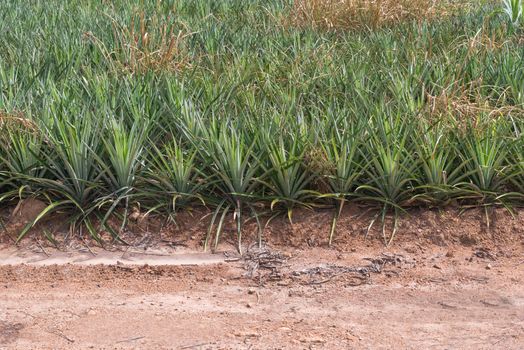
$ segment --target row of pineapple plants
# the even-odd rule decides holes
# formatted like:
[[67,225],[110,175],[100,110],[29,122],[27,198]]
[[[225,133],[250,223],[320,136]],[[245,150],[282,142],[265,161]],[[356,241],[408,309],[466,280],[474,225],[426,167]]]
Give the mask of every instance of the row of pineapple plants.
[[[399,217],[412,206],[443,207],[450,203],[484,208],[488,225],[492,206],[521,206],[524,189],[523,168],[524,53],[519,11],[510,21],[490,2],[440,19],[405,21],[378,28],[339,31],[293,24],[285,20],[291,5],[285,1],[258,1],[196,2],[183,0],[155,2],[114,1],[108,7],[89,2],[52,0],[38,3],[1,2],[0,43],[0,204],[13,205],[22,198],[39,198],[47,207],[17,235],[21,240],[36,223],[59,212],[69,213],[71,232],[84,230],[101,243],[101,231],[108,231],[118,240],[132,208],[140,207],[143,212],[176,220],[177,211],[204,205],[212,211],[205,247],[217,245],[226,221],[236,223],[239,251],[245,221],[256,221],[261,241],[265,222],[277,215],[286,215],[291,222],[295,208],[332,207],[334,221],[325,236],[332,242],[343,207],[359,202],[377,209],[369,227],[380,224],[385,244],[391,243],[397,231]],[[116,217],[119,227],[107,223]]]

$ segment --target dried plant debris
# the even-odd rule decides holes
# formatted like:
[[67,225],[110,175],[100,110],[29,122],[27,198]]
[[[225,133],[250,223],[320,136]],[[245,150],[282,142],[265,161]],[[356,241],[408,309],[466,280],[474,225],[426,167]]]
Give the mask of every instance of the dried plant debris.
[[340,277],[351,286],[355,286],[367,283],[369,283],[371,270],[367,267],[349,267],[329,264],[324,266],[319,266],[298,271],[294,271],[290,274],[290,278],[298,282],[303,285],[318,285],[330,282],[334,279]]
[[244,257],[244,269],[248,272],[244,275],[248,278],[258,279],[261,284],[267,281],[274,281],[289,280],[304,285],[319,285],[330,282],[336,279],[341,281],[347,286],[355,286],[363,284],[370,283],[372,274],[380,274],[384,273],[387,276],[393,276],[398,275],[398,270],[412,268],[416,266],[415,260],[400,254],[388,254],[384,253],[377,257],[363,259],[370,262],[368,264],[359,266],[347,266],[332,264],[325,264],[318,266],[310,267],[299,270],[287,269],[286,262],[286,258],[282,253],[272,251],[266,247],[261,249],[250,250]]
[[190,60],[185,45],[187,37],[191,35],[183,24],[177,22],[175,15],[171,13],[164,18],[156,14],[149,16],[142,10],[132,14],[129,23],[119,23],[116,19],[109,17],[113,25],[114,37],[113,47],[109,47],[91,32],[84,32],[84,39],[92,42],[97,46],[108,61],[116,64],[127,71],[133,73],[157,72],[162,71],[176,72],[186,68],[190,67]]
[[6,131],[24,131],[30,133],[38,132],[38,128],[34,121],[30,119],[23,113],[19,111],[12,112],[8,112],[0,109],[0,132],[2,132],[2,136]]
[[244,269],[247,271],[245,275],[249,278],[262,275],[260,274],[259,269],[269,270],[269,274],[264,276],[270,280],[280,279],[281,276],[279,271],[280,269],[286,261],[286,257],[282,253],[270,250],[268,247],[249,249],[244,256]]
[[495,255],[491,252],[489,248],[480,247],[480,248],[475,249],[475,250],[472,257],[476,257],[482,259],[486,259],[494,261],[497,260]]
[[416,263],[415,260],[412,259],[403,255],[397,254],[392,254],[382,253],[382,255],[376,258],[364,258],[372,263],[368,266],[371,270],[371,272],[380,273],[390,271],[385,269],[386,266],[393,266],[400,269],[410,268],[415,267]]
[[465,8],[465,4],[460,2],[429,0],[295,0],[291,9],[291,23],[296,26],[310,26],[314,28],[332,30],[343,30],[365,28],[377,28],[412,20],[423,20],[440,19]]

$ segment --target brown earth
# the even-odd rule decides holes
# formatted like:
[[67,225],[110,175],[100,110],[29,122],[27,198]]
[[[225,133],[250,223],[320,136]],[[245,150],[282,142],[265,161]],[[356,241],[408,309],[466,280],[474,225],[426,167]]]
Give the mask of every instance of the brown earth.
[[[146,233],[127,234],[125,238],[132,246],[107,243],[104,251],[86,239],[60,240],[57,249],[35,232],[14,249],[12,243],[5,243],[0,249],[0,349],[327,349],[524,349],[524,223],[521,218],[524,212],[517,210],[514,217],[504,210],[495,210],[489,229],[483,213],[477,210],[415,211],[403,218],[395,241],[388,249],[383,245],[377,227],[364,237],[372,214],[363,209],[349,208],[340,222],[334,247],[325,246],[330,220],[330,212],[297,211],[292,226],[284,219],[275,219],[265,231],[266,248],[259,250],[252,244],[242,260],[235,254],[232,228],[228,227],[215,255],[203,254],[200,246],[207,222],[199,213],[180,215],[178,228],[165,228],[155,233],[152,222]],[[246,243],[252,243],[256,232],[250,223],[246,228]],[[106,264],[93,266],[89,262]]]

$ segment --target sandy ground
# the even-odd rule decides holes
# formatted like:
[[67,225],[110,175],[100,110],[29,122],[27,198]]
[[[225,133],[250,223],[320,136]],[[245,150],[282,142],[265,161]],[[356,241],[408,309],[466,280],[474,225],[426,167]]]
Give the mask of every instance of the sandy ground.
[[30,251],[16,251],[5,247],[1,250],[4,260],[18,257],[17,265],[0,265],[0,348],[5,349],[469,349],[522,349],[524,345],[524,256],[521,243],[507,247],[492,248],[476,247],[425,247],[387,250],[379,245],[370,247],[364,252],[358,250],[344,252],[325,248],[253,251],[245,261],[221,254],[183,253],[169,257],[173,266],[142,265],[161,254],[160,250],[131,255],[133,259],[122,259],[122,252],[104,252],[107,265],[84,265],[87,258],[80,253],[69,253],[65,261],[63,253],[47,249],[49,257]]
[[[38,212],[38,204],[30,201],[16,209],[8,208],[2,211],[6,228],[0,235],[0,349],[524,349],[524,208],[518,208],[512,213],[499,208],[492,212],[489,228],[483,210],[413,210],[402,218],[396,238],[390,248],[385,248],[378,225],[366,232],[374,213],[366,208],[348,207],[340,220],[333,247],[326,244],[332,211],[297,211],[291,225],[284,217],[273,220],[264,233],[265,249],[250,248],[242,259],[235,252],[235,229],[233,221],[227,223],[215,254],[203,253],[202,245],[209,223],[208,212],[179,213],[176,226],[163,227],[148,219],[131,225],[124,237],[128,245],[116,244],[104,233],[104,249],[81,234],[67,239],[67,228],[60,217],[46,222],[15,246],[16,232]],[[252,223],[245,226],[245,244],[256,242],[256,230]],[[46,229],[57,240],[53,244],[42,237]]]

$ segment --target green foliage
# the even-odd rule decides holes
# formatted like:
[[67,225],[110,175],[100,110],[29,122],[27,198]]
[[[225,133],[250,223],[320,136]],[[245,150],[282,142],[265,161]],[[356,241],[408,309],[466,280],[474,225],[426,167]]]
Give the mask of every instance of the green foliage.
[[184,150],[176,140],[172,140],[160,146],[152,144],[149,157],[150,164],[146,172],[145,170],[143,181],[149,185],[140,189],[145,200],[152,200],[154,204],[152,206],[154,211],[160,210],[167,211],[167,215],[175,215],[177,207],[184,207],[199,199],[203,200],[198,193],[204,191],[203,178],[200,178],[201,174],[195,163],[197,153],[195,149]]
[[[408,123],[397,115],[392,116],[378,116],[371,120],[368,129],[368,137],[361,151],[365,155],[371,155],[369,164],[366,168],[364,183],[356,189],[362,193],[361,198],[373,202],[379,203],[382,207],[382,228],[384,241],[387,245],[392,241],[396,232],[398,210],[404,206],[407,206],[415,194],[415,188],[418,184],[418,178],[416,172],[419,165],[409,137],[414,131],[412,123]],[[395,211],[394,227],[391,236],[387,239],[385,215],[389,208]]]
[[511,23],[516,26],[524,24],[523,14],[524,10],[524,4],[522,0],[503,0],[503,11],[507,16]]
[[268,174],[264,181],[270,195],[266,198],[271,201],[271,210],[276,206],[281,205],[286,209],[289,220],[292,221],[292,210],[297,205],[305,205],[305,201],[310,197],[310,191],[308,187],[313,177],[309,170],[305,164],[306,141],[298,135],[288,135],[272,139],[267,136],[262,146],[267,149],[267,160],[265,170]]
[[460,136],[456,134],[456,124],[449,118],[445,121],[438,121],[435,123],[430,123],[423,121],[415,131],[414,144],[416,154],[420,156],[420,166],[419,175],[420,180],[419,191],[416,198],[430,205],[442,206],[447,204],[452,199],[458,196],[458,190],[457,186],[465,176],[464,163],[460,161],[459,156],[458,142]]
[[[217,207],[216,214],[222,209],[222,214],[216,234],[215,246],[218,245],[218,240],[225,216],[230,209],[234,209],[234,215],[237,225],[238,251],[242,253],[241,236],[241,230],[244,206],[249,204],[256,195],[256,189],[259,185],[256,178],[260,164],[257,160],[258,156],[254,147],[256,140],[245,131],[238,131],[237,127],[227,122],[220,123],[216,120],[212,120],[202,131],[204,137],[199,146],[203,158],[209,161],[211,174],[216,180],[215,185],[219,195],[224,198]],[[211,226],[215,223],[213,219]]]
[[[0,1],[0,203],[35,196],[49,204],[43,212],[21,232],[20,238],[41,219],[58,211],[69,213],[71,232],[87,231],[100,243],[103,230],[118,238],[110,219],[121,220],[120,231],[125,230],[130,207],[174,219],[177,209],[203,205],[212,209],[206,249],[214,236],[215,248],[228,223],[235,223],[239,251],[246,220],[256,220],[262,241],[262,218],[286,213],[291,221],[294,208],[335,207],[333,221],[328,235],[331,244],[342,208],[355,202],[375,207],[386,243],[392,242],[402,213],[411,206],[443,206],[452,201],[464,206],[522,205],[524,190],[523,121],[524,111],[524,51],[518,35],[508,35],[507,19],[493,14],[493,4],[484,2],[438,21],[397,21],[381,29],[333,32],[301,26],[294,27],[288,19],[289,0],[167,1],[116,0],[102,5],[97,1]],[[522,23],[521,0],[504,2],[511,22]],[[12,127],[13,116],[21,123]],[[392,219],[394,228],[387,234]]]
[[322,130],[319,142],[322,149],[322,154],[317,158],[322,162],[319,167],[323,182],[327,184],[328,192],[320,197],[329,197],[335,199],[335,209],[329,237],[329,245],[331,245],[336,229],[336,224],[346,201],[355,196],[355,191],[359,180],[367,167],[365,160],[359,150],[363,145],[363,140],[362,133],[364,129],[362,121],[353,121],[343,118],[340,122],[336,121],[327,130]]

